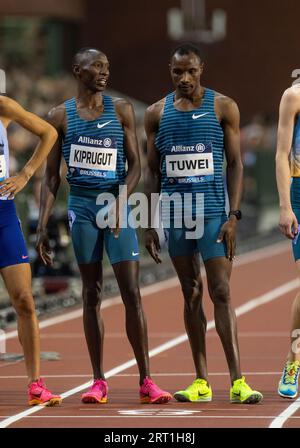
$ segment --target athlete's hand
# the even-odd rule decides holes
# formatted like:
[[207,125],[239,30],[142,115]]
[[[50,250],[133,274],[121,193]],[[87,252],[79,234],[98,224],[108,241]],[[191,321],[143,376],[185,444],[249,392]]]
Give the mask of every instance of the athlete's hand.
[[48,235],[47,230],[37,230],[37,235],[36,250],[39,256],[43,263],[47,266],[52,266],[53,264],[53,260],[52,253],[49,242],[49,238]]
[[233,260],[235,256],[236,244],[236,218],[232,217],[222,225],[220,232],[217,239],[217,243],[225,242],[226,246],[226,257],[231,261]]
[[280,213],[279,226],[279,227],[281,231],[286,237],[293,240],[298,233],[298,222],[296,217],[294,213],[291,208],[287,209],[281,209]]
[[157,232],[153,229],[149,229],[145,231],[145,246],[151,256],[157,264],[161,263],[161,260],[159,256],[159,253],[161,249],[160,246],[159,238]]
[[29,179],[25,174],[21,172],[15,176],[10,177],[1,182],[0,183],[0,196],[4,196],[8,195],[8,199],[13,199],[17,193],[19,193],[26,185]]

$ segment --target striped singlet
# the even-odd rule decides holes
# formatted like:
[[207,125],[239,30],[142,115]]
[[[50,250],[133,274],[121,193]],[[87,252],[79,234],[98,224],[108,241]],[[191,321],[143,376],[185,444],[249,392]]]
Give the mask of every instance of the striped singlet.
[[[186,193],[191,193],[191,201],[182,205],[184,208],[188,207],[193,217],[198,216],[199,212],[196,206],[200,196],[196,193],[202,194],[204,202],[204,218],[208,219],[222,216],[225,212],[225,196],[223,178],[224,144],[223,130],[215,114],[214,105],[215,91],[205,88],[203,100],[199,108],[189,111],[179,111],[174,106],[175,93],[173,92],[167,95],[155,143],[161,157],[161,192],[170,195],[174,193],[180,193],[182,197]],[[176,208],[174,205],[174,214]]]
[[104,109],[102,115],[97,119],[89,121],[80,118],[77,112],[75,97],[65,102],[67,118],[67,129],[62,148],[63,155],[67,165],[68,169],[67,179],[70,185],[72,195],[90,195],[106,192],[117,194],[119,185],[123,184],[126,174],[126,160],[123,143],[124,135],[122,127],[116,114],[112,98],[103,94],[103,101]]

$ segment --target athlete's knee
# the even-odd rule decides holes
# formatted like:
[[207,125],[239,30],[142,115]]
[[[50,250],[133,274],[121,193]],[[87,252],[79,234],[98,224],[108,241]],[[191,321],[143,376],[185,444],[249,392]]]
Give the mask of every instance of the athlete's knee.
[[189,311],[193,312],[197,310],[198,310],[201,305],[202,301],[202,296],[203,290],[202,283],[197,280],[192,280],[188,279],[181,282],[181,286],[185,301],[185,307],[187,311]]
[[135,285],[129,285],[122,293],[122,297],[126,310],[130,310],[139,311],[141,308],[141,300],[140,293],[138,285],[134,284]]
[[216,305],[228,305],[230,302],[230,292],[229,285],[228,281],[221,281],[223,282],[213,283],[209,288],[210,296],[215,306]]
[[83,284],[83,301],[84,307],[89,308],[94,308],[99,306],[101,299],[101,286],[98,282],[94,284]]
[[14,307],[16,312],[19,317],[29,317],[35,314],[35,308],[33,299],[32,294],[30,291],[20,291],[14,296],[13,301]]

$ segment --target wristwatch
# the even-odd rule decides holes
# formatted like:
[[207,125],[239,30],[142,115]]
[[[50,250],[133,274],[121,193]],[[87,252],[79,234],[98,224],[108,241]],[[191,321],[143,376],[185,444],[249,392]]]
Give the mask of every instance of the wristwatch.
[[230,211],[228,215],[229,218],[232,214],[233,215],[235,216],[237,220],[241,220],[242,218],[242,214],[241,210],[233,210],[235,211]]

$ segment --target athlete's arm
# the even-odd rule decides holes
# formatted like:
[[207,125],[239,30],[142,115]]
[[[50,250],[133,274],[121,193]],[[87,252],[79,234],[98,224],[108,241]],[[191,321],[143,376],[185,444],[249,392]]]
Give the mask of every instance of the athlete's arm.
[[[240,206],[242,191],[243,167],[241,158],[240,143],[240,116],[237,104],[231,99],[221,95],[217,100],[217,106],[218,114],[221,119],[221,125],[223,129],[225,153],[227,162],[227,185],[230,208],[230,210],[237,210]],[[227,250],[227,259],[232,260],[235,254],[236,234],[236,216],[230,216],[228,221],[223,225],[219,236],[218,241],[225,239]]]
[[154,217],[155,211],[158,204],[151,201],[152,194],[159,195],[161,187],[160,156],[155,144],[156,135],[158,130],[163,105],[160,101],[147,109],[144,122],[147,139],[147,158],[148,162],[145,173],[144,190],[147,197],[148,207],[148,228],[145,233],[145,246],[149,253],[156,263],[161,263],[161,260],[159,256],[160,248],[159,238],[157,232],[152,227],[152,221]]
[[0,117],[8,124],[12,121],[16,122],[24,128],[39,137],[40,141],[32,156],[23,168],[18,175],[14,176],[3,181],[0,185],[2,186],[0,196],[7,195],[10,198],[14,197],[27,183],[37,169],[38,169],[49,153],[57,138],[57,132],[51,125],[34,114],[27,111],[15,101],[7,97],[0,97]]
[[124,183],[126,187],[120,194],[116,202],[116,209],[111,211],[116,214],[115,218],[116,226],[111,230],[115,237],[118,237],[121,229],[122,214],[123,210],[123,205],[134,190],[138,183],[141,175],[141,168],[139,151],[136,130],[135,116],[132,104],[123,99],[118,99],[115,103],[115,109],[122,126],[124,134],[124,149],[128,166],[127,173]]
[[42,182],[41,193],[39,219],[37,229],[37,239],[36,248],[38,253],[45,265],[52,265],[51,251],[49,245],[47,227],[48,221],[53,208],[60,182],[60,170],[62,151],[61,153],[63,134],[63,130],[65,119],[65,110],[64,106],[59,106],[49,111],[48,118],[49,122],[54,126],[58,133],[58,138],[52,150],[47,159],[46,171]]
[[295,215],[292,209],[290,197],[290,180],[291,176],[290,171],[290,165],[289,158],[292,145],[293,134],[295,119],[299,111],[299,91],[292,87],[283,94],[280,105],[277,142],[276,163],[276,172],[277,186],[279,195],[280,207],[280,213],[279,226],[282,233],[292,240],[298,231],[298,223]]
[[137,138],[136,133],[136,127],[135,116],[134,112],[133,107],[128,101],[122,99],[116,102],[116,111],[118,115],[121,119],[121,123],[123,128],[124,134],[124,148],[128,165],[127,174],[125,180],[125,184],[127,187],[127,198],[133,192],[137,185],[140,179],[141,175],[141,167],[139,151]]

